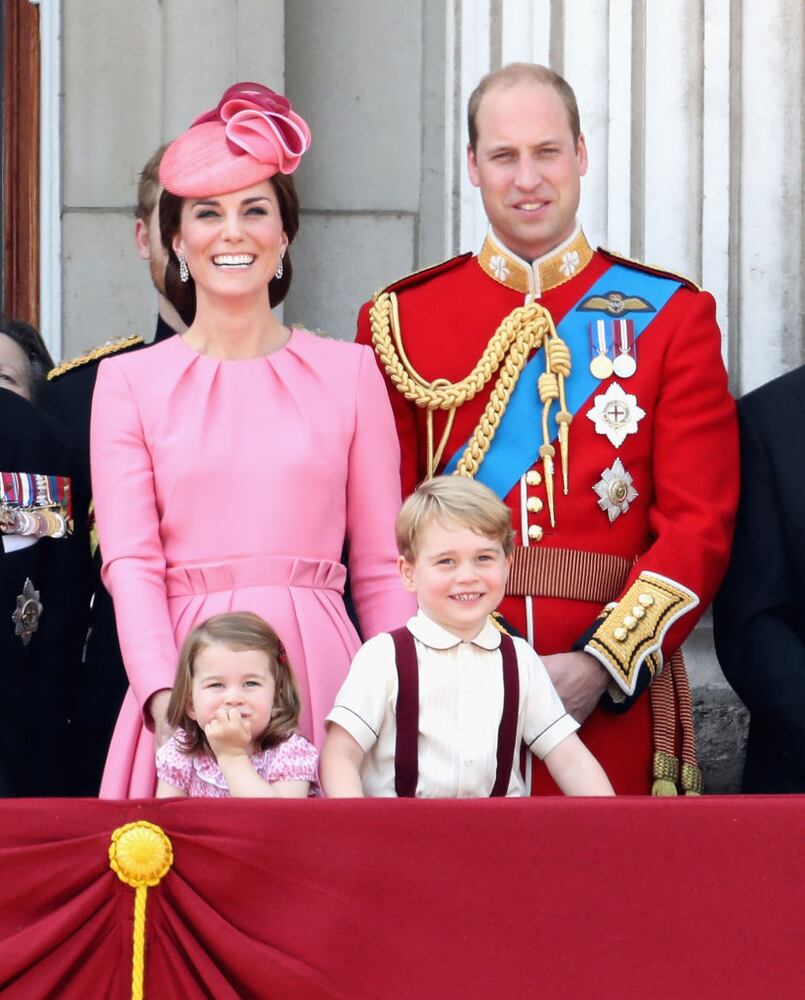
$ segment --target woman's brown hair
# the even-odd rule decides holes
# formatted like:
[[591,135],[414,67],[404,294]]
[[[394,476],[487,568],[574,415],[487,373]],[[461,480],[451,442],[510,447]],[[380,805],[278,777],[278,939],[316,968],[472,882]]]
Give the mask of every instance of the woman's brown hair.
[[275,683],[274,707],[268,726],[255,742],[260,750],[276,746],[293,734],[299,719],[301,705],[294,676],[283,645],[277,633],[259,616],[250,612],[232,612],[213,616],[192,630],[184,641],[166,716],[171,727],[184,730],[185,739],[178,741],[182,751],[189,754],[202,750],[212,753],[201,726],[190,716],[194,665],[199,654],[208,646],[219,645],[235,651],[256,650],[266,654]]
[[[196,306],[196,291],[194,279],[191,274],[187,282],[182,282],[179,276],[179,263],[173,247],[173,237],[179,232],[184,199],[164,189],[159,201],[159,215],[161,239],[168,255],[165,277],[166,296],[175,308],[186,325],[190,326],[195,318]],[[277,199],[284,231],[290,245],[299,229],[299,199],[291,176],[278,173],[269,179]],[[283,273],[281,278],[272,278],[268,286],[270,307],[274,308],[284,300],[290,288],[293,272],[290,252],[287,248],[283,260]]]

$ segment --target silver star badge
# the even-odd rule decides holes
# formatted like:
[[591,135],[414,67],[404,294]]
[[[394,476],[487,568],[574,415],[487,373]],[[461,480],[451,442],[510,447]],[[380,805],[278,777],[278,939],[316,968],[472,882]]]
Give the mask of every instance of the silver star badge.
[[594,422],[596,432],[606,436],[615,447],[620,447],[627,435],[637,433],[639,421],[646,415],[644,410],[637,405],[636,395],[625,392],[617,382],[612,382],[604,394],[596,395],[593,406],[585,415]]
[[35,589],[30,579],[26,578],[22,594],[17,597],[17,606],[11,617],[15,625],[15,635],[19,636],[23,644],[27,646],[33,634],[38,628],[39,622],[43,609],[39,599],[39,591]]
[[625,469],[620,459],[617,458],[611,468],[605,469],[600,480],[592,487],[599,497],[598,504],[601,510],[607,513],[610,523],[614,522],[620,515],[628,510],[631,502],[637,498],[639,494],[633,486],[632,476]]

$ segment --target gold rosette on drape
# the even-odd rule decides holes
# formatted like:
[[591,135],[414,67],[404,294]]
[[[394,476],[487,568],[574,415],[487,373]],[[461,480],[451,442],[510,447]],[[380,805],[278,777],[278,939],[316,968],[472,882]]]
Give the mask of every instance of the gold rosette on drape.
[[119,827],[113,832],[109,849],[109,862],[112,869],[123,882],[135,889],[132,970],[132,1000],[142,1000],[143,994],[145,950],[145,914],[148,888],[157,885],[170,869],[173,863],[173,853],[171,841],[160,827],[147,821],[141,820]]

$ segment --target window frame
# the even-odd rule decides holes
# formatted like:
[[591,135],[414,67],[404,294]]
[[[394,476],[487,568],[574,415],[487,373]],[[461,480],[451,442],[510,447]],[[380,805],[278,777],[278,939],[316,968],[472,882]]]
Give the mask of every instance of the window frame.
[[40,8],[29,0],[3,0],[2,67],[3,71],[2,162],[2,302],[4,313],[39,327],[40,271]]

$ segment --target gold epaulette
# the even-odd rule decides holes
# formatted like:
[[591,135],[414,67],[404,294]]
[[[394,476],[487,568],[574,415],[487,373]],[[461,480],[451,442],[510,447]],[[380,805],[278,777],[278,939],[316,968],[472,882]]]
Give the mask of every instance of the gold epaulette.
[[144,343],[143,337],[134,335],[127,337],[123,337],[108,341],[104,344],[89,350],[83,354],[71,359],[63,361],[49,372],[47,377],[50,381],[70,371],[108,356]]
[[702,291],[701,287],[687,277],[663,268],[645,263],[598,246],[597,251],[607,259],[617,263],[626,265],[658,276],[672,279],[680,282],[688,289],[694,291]]
[[437,275],[441,274],[464,262],[473,256],[469,251],[431,266],[412,272],[377,290],[372,297],[374,302],[382,293],[395,292],[422,283]]
[[511,636],[512,632],[510,631],[511,627],[509,624],[498,611],[492,611],[488,617],[490,622],[500,633]]

